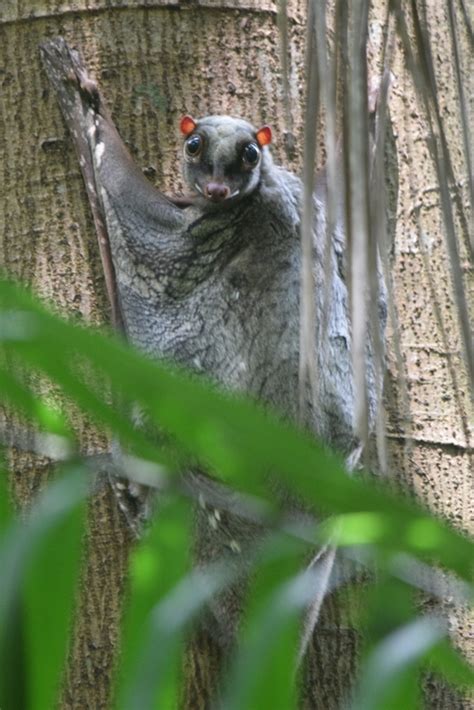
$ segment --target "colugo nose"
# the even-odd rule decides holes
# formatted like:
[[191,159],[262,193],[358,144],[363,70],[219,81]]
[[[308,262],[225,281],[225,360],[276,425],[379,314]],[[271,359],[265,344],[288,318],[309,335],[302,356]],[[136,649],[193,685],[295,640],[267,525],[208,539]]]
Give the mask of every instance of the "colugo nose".
[[225,200],[230,194],[230,190],[228,186],[222,183],[210,182],[205,187],[205,193],[206,197],[212,201],[217,202]]

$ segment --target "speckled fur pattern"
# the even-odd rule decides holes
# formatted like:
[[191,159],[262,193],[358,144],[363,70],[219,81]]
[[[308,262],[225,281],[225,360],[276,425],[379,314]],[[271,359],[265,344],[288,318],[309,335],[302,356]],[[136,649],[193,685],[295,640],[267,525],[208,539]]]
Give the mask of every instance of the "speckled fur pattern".
[[[110,119],[86,81],[64,83],[62,76],[72,64],[68,48],[57,39],[46,67],[72,132],[81,135],[80,160],[92,164],[97,200],[109,237],[121,308],[128,340],[152,357],[165,358],[206,376],[230,390],[248,393],[292,420],[298,418],[299,390],[300,271],[301,267],[300,210],[303,187],[299,177],[274,164],[268,148],[263,147],[261,160],[238,199],[218,209],[201,201],[182,210],[151,186],[133,162]],[[344,209],[341,202],[330,257],[330,291],[327,338],[322,338],[326,187],[324,175],[319,176],[314,197],[314,258],[316,326],[314,349],[319,377],[319,400],[309,402],[312,430],[326,443],[347,455],[357,446],[353,425],[354,400],[348,291],[345,275]],[[207,510],[205,503],[197,513],[197,556],[200,564],[221,556],[240,557],[259,533],[254,526],[232,516]],[[224,163],[235,149],[235,138],[253,137],[255,129],[245,122],[227,117],[210,117],[201,122],[215,159]],[[224,645],[232,638],[237,622],[242,593],[233,588],[214,602],[213,609]],[[375,416],[376,390],[371,343],[367,347],[367,395],[371,420]],[[383,289],[379,308],[383,330],[385,319]],[[80,61],[73,53],[74,72]]]

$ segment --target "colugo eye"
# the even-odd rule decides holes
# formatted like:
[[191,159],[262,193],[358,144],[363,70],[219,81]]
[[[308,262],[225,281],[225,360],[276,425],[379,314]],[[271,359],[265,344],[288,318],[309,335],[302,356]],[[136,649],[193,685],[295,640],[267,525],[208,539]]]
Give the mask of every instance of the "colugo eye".
[[260,156],[260,151],[255,143],[250,143],[245,146],[243,153],[243,159],[246,164],[251,167],[256,166],[259,160]]
[[199,135],[195,134],[188,139],[185,144],[186,153],[192,157],[196,156],[200,153],[202,146],[202,140]]

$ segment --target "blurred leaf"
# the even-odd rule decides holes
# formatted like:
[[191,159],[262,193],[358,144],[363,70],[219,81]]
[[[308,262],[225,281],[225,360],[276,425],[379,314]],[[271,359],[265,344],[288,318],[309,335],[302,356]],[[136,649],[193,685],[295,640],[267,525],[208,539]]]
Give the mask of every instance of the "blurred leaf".
[[418,675],[420,664],[427,656],[431,649],[441,641],[445,633],[443,627],[433,618],[424,617],[416,619],[392,632],[374,647],[362,667],[358,691],[351,706],[352,710],[395,710],[418,707],[420,688]]
[[308,603],[308,591],[305,587],[301,571],[305,549],[293,539],[279,535],[272,535],[265,542],[258,554],[256,575],[252,579],[249,602],[247,606],[236,659],[230,671],[223,704],[226,710],[243,710],[247,708],[264,708],[286,710],[296,706],[296,663],[301,611],[304,602]]
[[30,710],[54,707],[57,692],[65,660],[70,619],[78,573],[87,481],[83,470],[77,468],[48,486],[29,514],[28,519],[11,522],[0,540],[0,568],[3,572],[0,593],[0,706],[7,708],[26,708]]
[[188,622],[186,605],[169,608],[167,614],[163,616],[163,601],[174,587],[182,582],[189,563],[190,535],[190,511],[189,502],[175,499],[161,504],[152,526],[133,553],[130,564],[130,594],[125,620],[121,659],[117,673],[117,708],[134,708],[172,708],[178,706],[178,697],[181,643],[183,628]]
[[64,418],[58,410],[47,405],[45,401],[37,397],[26,387],[9,371],[0,368],[0,389],[3,397],[29,418],[35,421],[39,427],[43,428],[52,433],[63,435],[68,433]]
[[0,449],[0,536],[4,535],[6,529],[13,519],[13,509],[9,487],[8,486],[7,475]]
[[183,633],[214,595],[218,593],[226,583],[228,577],[224,569],[217,567],[191,572],[186,576],[161,600],[157,598],[157,603],[148,619],[148,624],[134,672],[123,695],[123,702],[118,706],[124,710],[137,707],[145,707],[160,710],[164,707],[176,707],[178,664],[180,656]]
[[[65,393],[98,420],[110,426],[139,456],[167,464],[176,469],[179,463],[132,424],[126,409],[113,406],[103,386],[94,388],[92,383],[106,381],[129,402],[136,402],[142,405],[150,422],[165,430],[185,455],[195,457],[209,469],[241,489],[261,495],[267,493],[268,471],[281,478],[313,505],[333,513],[375,513],[383,518],[383,533],[377,539],[379,546],[410,553],[429,560],[433,558],[466,579],[472,579],[473,543],[461,535],[419,509],[413,502],[397,497],[387,488],[365,481],[362,476],[347,477],[340,459],[309,437],[266,413],[250,402],[218,392],[210,385],[151,360],[114,340],[81,328],[75,327],[46,312],[25,291],[3,280],[0,284],[0,309],[26,312],[32,325],[30,337],[3,339],[3,348],[33,368],[40,368],[62,387]],[[89,369],[92,376],[85,378],[83,371]],[[81,369],[72,366],[81,362]]]
[[[8,584],[7,574],[10,570],[2,568],[2,582],[0,586],[0,666],[3,670],[0,674],[0,707],[15,710],[23,710],[26,706],[26,677],[23,632],[23,621],[19,597],[12,597],[8,612],[2,614],[2,588]],[[6,471],[2,468],[0,472],[0,565],[3,560],[2,556],[3,540],[13,524],[13,508],[11,504],[10,492],[8,488]]]
[[365,592],[365,603],[364,607],[365,621],[365,635],[367,640],[369,652],[389,634],[412,621],[416,615],[413,588],[398,579],[379,573],[376,583],[371,585]]
[[25,623],[25,648],[28,660],[29,700],[28,707],[32,710],[42,710],[54,706],[59,684],[65,663],[67,646],[71,625],[71,616],[80,566],[84,515],[84,505],[82,501],[67,512],[53,527],[45,531],[26,572],[22,595],[24,603]]
[[456,686],[462,689],[469,688],[474,688],[474,668],[450,645],[445,638],[427,654],[427,664],[431,670],[436,672],[447,680],[451,685]]

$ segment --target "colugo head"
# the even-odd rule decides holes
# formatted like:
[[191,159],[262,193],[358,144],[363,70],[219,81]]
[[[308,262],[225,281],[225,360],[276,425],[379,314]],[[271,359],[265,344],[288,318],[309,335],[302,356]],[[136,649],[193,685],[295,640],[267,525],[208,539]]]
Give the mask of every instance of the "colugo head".
[[197,120],[186,114],[180,121],[180,129],[185,137],[183,149],[184,161],[183,174],[188,187],[194,192],[198,193],[201,206],[228,206],[249,195],[258,187],[263,163],[268,158],[265,147],[271,142],[272,134],[270,127],[265,125],[258,130],[244,120],[227,116],[210,116]]

